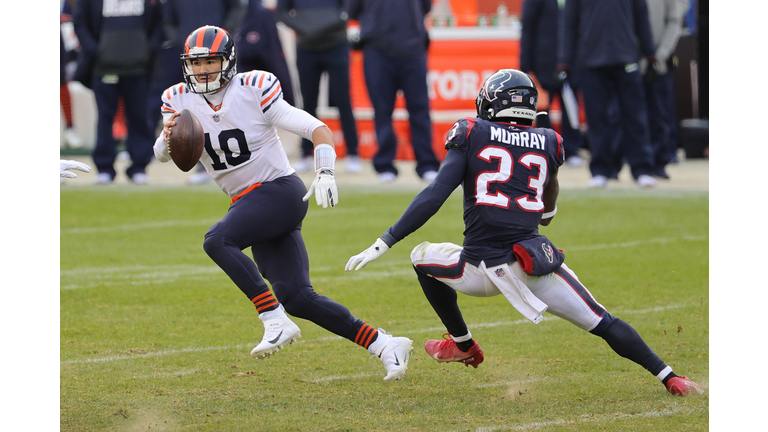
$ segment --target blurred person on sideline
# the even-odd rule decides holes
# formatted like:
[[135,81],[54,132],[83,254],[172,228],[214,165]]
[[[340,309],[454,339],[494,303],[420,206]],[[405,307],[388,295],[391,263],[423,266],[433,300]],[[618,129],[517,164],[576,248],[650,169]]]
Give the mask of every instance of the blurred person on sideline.
[[[307,201],[313,194],[318,205],[334,207],[339,201],[334,172],[336,156],[332,132],[323,122],[284,101],[281,83],[273,73],[254,69],[237,74],[237,56],[233,38],[223,29],[213,26],[205,26],[191,32],[185,44],[185,52],[181,57],[185,79],[162,93],[164,127],[154,146],[155,155],[160,162],[169,162],[168,142],[173,133],[174,120],[182,110],[188,109],[198,118],[208,138],[201,161],[214,181],[230,197],[230,206],[223,218],[207,231],[203,245],[204,250],[246,296],[255,308],[264,326],[263,340],[250,352],[257,361],[273,354],[302,336],[300,330],[288,315],[308,320],[365,348],[381,360],[387,372],[384,380],[400,379],[405,375],[413,341],[404,337],[394,337],[353,316],[345,306],[315,292],[309,279],[309,256],[301,233],[302,223],[308,211]],[[290,164],[277,131],[278,127],[313,141],[316,177],[308,189]],[[242,251],[251,248],[252,260]]]
[[518,312],[534,323],[540,323],[545,311],[572,323],[579,328],[603,339],[617,354],[638,364],[656,377],[670,393],[681,396],[702,393],[701,387],[685,377],[678,376],[646,343],[632,326],[607,312],[564,262],[564,254],[545,236],[538,232],[538,225],[548,226],[556,215],[559,190],[558,172],[565,156],[560,135],[550,129],[532,127],[537,111],[538,90],[531,78],[520,70],[502,69],[490,76],[483,85],[476,101],[477,117],[458,120],[448,134],[445,146],[448,154],[435,180],[417,195],[396,223],[389,228],[365,251],[350,258],[345,271],[360,270],[426,223],[441,207],[460,185],[463,191],[463,214],[465,225],[463,244],[422,242],[411,251],[411,261],[424,294],[446,328],[443,340],[427,340],[425,351],[438,362],[457,362],[477,368],[484,360],[484,353],[468,329],[457,302],[457,292],[476,297],[487,297],[502,294]]
[[[67,75],[67,66],[71,60],[70,53],[66,48],[63,34],[60,30],[60,104],[64,117],[65,123],[64,134],[64,141],[69,148],[79,148],[83,146],[82,140],[74,129],[71,93],[69,89],[69,79]],[[62,11],[60,14],[60,25],[64,23],[70,23],[72,18],[70,13],[68,13],[68,3],[64,3]]]
[[[607,180],[615,175],[614,153],[612,147],[617,137],[621,135],[619,152],[630,166],[632,177],[640,188],[651,188],[657,184],[652,174],[653,160],[643,79],[638,63],[642,54],[650,64],[655,62],[655,52],[645,0],[568,0],[565,4],[558,58],[558,71],[570,77],[582,93],[588,129],[587,135],[591,156],[589,167],[592,177],[587,186],[595,188],[607,187]],[[618,103],[619,122],[611,121],[612,103]]]
[[[311,115],[316,116],[322,73],[327,74],[329,91],[329,105],[337,108],[346,147],[345,168],[347,172],[357,173],[362,170],[358,153],[358,135],[350,97],[350,45],[347,39],[347,13],[344,7],[344,0],[278,0],[275,12],[278,20],[296,32],[296,61],[304,110]],[[292,165],[299,172],[305,172],[312,169],[313,147],[309,140],[301,140],[300,159]]]
[[[573,128],[571,124],[568,111],[563,103],[562,92],[562,82],[558,79],[557,58],[561,13],[563,5],[560,0],[525,0],[522,7],[520,46],[520,70],[530,75],[537,80],[543,90],[550,95],[550,104],[546,108],[549,115],[552,100],[556,97],[560,100],[561,114],[560,129],[566,156],[566,164],[577,167],[583,166],[585,162],[579,155],[579,150],[585,145],[583,133],[577,128]],[[548,114],[536,117],[536,127],[553,128]]]
[[288,66],[278,32],[277,23],[274,12],[263,5],[261,0],[249,0],[247,9],[242,23],[238,30],[233,32],[236,48],[238,52],[238,62],[242,70],[261,70],[270,72],[276,76],[283,87],[284,100],[292,106],[296,106],[294,91]]
[[127,177],[133,184],[146,184],[150,182],[145,169],[152,159],[152,148],[154,132],[148,121],[146,113],[149,95],[149,79],[153,60],[162,40],[162,23],[159,3],[154,0],[124,0],[119,2],[98,0],[77,0],[73,17],[75,31],[81,47],[79,55],[87,59],[77,67],[87,67],[88,71],[82,73],[92,75],[91,86],[95,97],[98,117],[96,143],[91,155],[97,170],[96,184],[108,184],[113,182],[115,177],[116,142],[113,133],[113,122],[120,98],[124,102],[128,133],[125,146],[131,161],[126,170]]
[[430,115],[430,104],[427,85],[427,54],[429,39],[424,20],[432,5],[431,0],[350,0],[348,9],[349,19],[358,21],[360,28],[359,41],[355,41],[351,47],[363,51],[364,58],[363,65],[366,86],[374,111],[374,121],[378,150],[372,161],[380,182],[389,183],[396,181],[398,171],[394,164],[397,148],[397,139],[393,125],[393,115],[398,91],[402,91],[408,113],[412,145],[416,161],[416,172],[419,177],[428,182],[435,178],[440,165],[432,147],[432,125]]
[[655,63],[651,64],[644,62],[641,66],[645,73],[645,82],[649,119],[650,135],[654,156],[654,164],[652,172],[656,178],[670,179],[665,167],[675,159],[677,146],[674,140],[674,132],[676,120],[676,108],[674,82],[674,73],[677,59],[674,53],[681,34],[685,14],[689,7],[689,0],[646,0],[648,8],[655,50]]

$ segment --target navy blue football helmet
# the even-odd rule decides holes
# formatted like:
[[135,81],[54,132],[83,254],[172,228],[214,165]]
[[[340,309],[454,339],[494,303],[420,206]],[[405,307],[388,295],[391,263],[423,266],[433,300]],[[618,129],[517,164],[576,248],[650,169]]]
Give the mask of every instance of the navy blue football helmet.
[[[214,92],[227,85],[230,80],[236,75],[236,57],[234,40],[225,29],[206,25],[195,30],[187,37],[181,58],[183,67],[183,73],[185,81],[189,86],[192,92],[201,94]],[[192,60],[207,57],[222,57],[221,69],[215,79],[210,82],[206,81],[200,82],[197,77],[208,73],[195,75],[192,70]]]
[[482,86],[476,101],[477,113],[479,118],[492,121],[502,119],[522,120],[527,123],[531,123],[535,120],[538,98],[538,92],[535,84],[528,74],[515,69],[501,69],[488,77]]

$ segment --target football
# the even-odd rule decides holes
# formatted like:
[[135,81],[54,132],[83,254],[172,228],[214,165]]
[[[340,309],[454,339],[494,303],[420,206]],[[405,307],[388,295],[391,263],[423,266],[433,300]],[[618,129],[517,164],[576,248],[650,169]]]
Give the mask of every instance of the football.
[[190,171],[198,162],[202,154],[205,141],[203,129],[198,119],[188,110],[184,109],[174,120],[177,124],[171,128],[171,132],[168,148],[171,157],[178,168],[185,172]]

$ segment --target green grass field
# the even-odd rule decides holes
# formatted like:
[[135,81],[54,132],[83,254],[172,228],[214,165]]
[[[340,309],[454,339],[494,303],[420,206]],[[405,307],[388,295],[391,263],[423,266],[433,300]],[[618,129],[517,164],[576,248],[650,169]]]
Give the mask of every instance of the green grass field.
[[343,272],[348,258],[366,248],[399,217],[416,192],[344,188],[340,207],[325,210],[312,204],[302,230],[311,257],[311,275],[315,290],[346,305],[358,318],[414,341],[414,350],[405,379],[385,383],[383,366],[365,350],[306,321],[297,320],[304,336],[297,342],[258,364],[248,354],[264,332],[252,304],[202,250],[203,233],[227,211],[228,199],[217,188],[109,187],[61,188],[60,329],[60,430],[65,431],[506,431],[519,430],[576,431],[705,431],[709,429],[709,198],[707,192],[584,190],[562,191],[554,224],[541,229],[566,255],[566,262],[608,311],[630,323],[677,373],[687,375],[705,387],[705,395],[688,398],[671,397],[657,380],[638,365],[619,357],[600,339],[548,314],[538,326],[526,321],[500,296],[489,298],[458,297],[469,327],[487,357],[478,369],[432,361],[423,349],[424,341],[441,337],[445,330],[421,292],[408,258],[411,249],[423,240],[462,243],[461,199],[457,192],[429,223],[358,273]]

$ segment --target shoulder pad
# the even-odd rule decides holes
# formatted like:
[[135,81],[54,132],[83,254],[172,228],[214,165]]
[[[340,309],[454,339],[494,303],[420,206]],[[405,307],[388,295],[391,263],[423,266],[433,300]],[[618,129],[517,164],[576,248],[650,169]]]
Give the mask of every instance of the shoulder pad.
[[264,113],[278,100],[282,98],[282,88],[280,83],[276,76],[269,72],[257,70],[238,74],[234,79],[239,85],[249,87],[257,93],[258,97],[261,101],[260,104]]
[[468,117],[458,120],[454,124],[448,133],[445,145],[445,149],[461,149],[465,147],[465,142],[469,136],[475,124],[475,119]]
[[562,137],[557,131],[551,130],[552,134],[555,135],[556,141],[556,149],[554,153],[558,166],[562,166],[564,164],[566,156],[562,142],[564,141]]
[[248,86],[258,88],[264,90],[273,86],[279,82],[275,75],[269,72],[258,70],[249,71],[237,74],[233,80],[239,84],[244,86]]
[[189,92],[186,83],[177,83],[170,87],[165,90],[161,96],[162,100],[165,102],[169,101],[176,95]]

